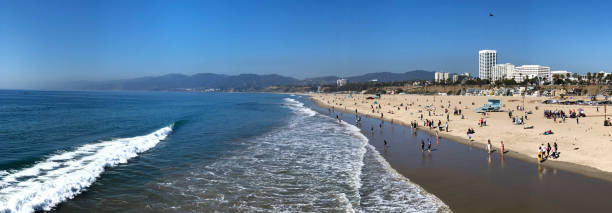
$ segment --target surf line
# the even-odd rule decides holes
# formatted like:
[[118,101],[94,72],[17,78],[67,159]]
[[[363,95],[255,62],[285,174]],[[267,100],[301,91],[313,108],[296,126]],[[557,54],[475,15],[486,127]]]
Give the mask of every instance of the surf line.
[[2,172],[0,178],[0,212],[33,212],[42,210],[49,211],[58,204],[76,196],[93,183],[104,172],[105,168],[125,163],[130,159],[154,147],[160,142],[166,139],[172,132],[175,126],[176,122],[148,134],[129,138],[122,138],[83,145],[72,151],[56,154],[27,168],[12,172]]

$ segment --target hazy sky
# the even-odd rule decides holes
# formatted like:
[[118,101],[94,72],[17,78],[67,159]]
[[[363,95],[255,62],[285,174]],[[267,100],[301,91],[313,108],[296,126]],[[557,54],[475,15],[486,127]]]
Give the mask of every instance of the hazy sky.
[[[274,73],[300,78],[328,75],[346,76],[379,71],[402,72],[418,69],[437,71],[477,73],[477,50],[488,48],[498,50],[499,63],[548,65],[554,70],[568,70],[574,72],[612,71],[612,4],[608,1],[527,1],[518,0],[458,1],[388,1],[380,0],[364,1],[350,0],[344,1],[284,0],[274,1],[258,0],[236,1],[85,1],[50,1],[0,0],[0,88],[18,88],[35,87],[48,81],[97,80],[117,79],[173,73],[191,74],[201,72],[230,74],[249,73],[265,74]],[[488,17],[490,10],[496,16]]]

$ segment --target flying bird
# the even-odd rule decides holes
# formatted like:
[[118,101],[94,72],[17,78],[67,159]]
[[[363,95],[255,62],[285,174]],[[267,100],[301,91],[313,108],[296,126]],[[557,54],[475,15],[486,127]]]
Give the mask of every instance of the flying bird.
[[494,16],[492,12],[489,12],[489,16],[492,17]]

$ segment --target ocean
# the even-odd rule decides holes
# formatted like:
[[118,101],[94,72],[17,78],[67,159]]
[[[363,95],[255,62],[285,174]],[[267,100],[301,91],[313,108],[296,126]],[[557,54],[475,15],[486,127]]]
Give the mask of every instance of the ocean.
[[98,92],[26,91],[0,90],[0,212],[32,212],[39,211],[72,212],[96,211],[101,212],[443,212],[451,210],[442,201],[401,175],[390,166],[356,126],[339,122],[309,104],[307,97],[279,94],[147,92]]

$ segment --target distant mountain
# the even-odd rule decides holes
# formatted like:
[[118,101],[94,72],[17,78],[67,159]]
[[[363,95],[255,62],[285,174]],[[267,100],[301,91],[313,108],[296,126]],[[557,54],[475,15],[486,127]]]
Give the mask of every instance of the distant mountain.
[[308,78],[301,81],[300,83],[307,85],[318,85],[335,84],[339,77],[335,76],[323,76],[325,77]]
[[291,84],[295,84],[299,81],[294,78],[286,77],[274,74],[268,75],[242,74],[233,76],[220,74],[204,73],[190,75],[174,74],[152,77],[146,77],[122,80],[94,82],[76,82],[63,86],[67,89],[92,90],[170,90],[193,89],[202,89],[215,88],[223,90],[236,90],[241,91],[262,89],[271,86],[279,86]]
[[358,76],[347,77],[346,79],[350,82],[365,82],[370,81],[375,79],[379,81],[387,82],[398,81],[423,80],[432,80],[434,77],[434,72],[427,71],[421,70],[414,70],[416,71],[411,71],[403,73],[380,72],[374,73],[370,73]]
[[[68,83],[56,88],[61,89],[94,90],[173,90],[196,89],[209,89],[213,88],[222,90],[249,91],[258,90],[273,86],[300,85],[316,85],[335,84],[339,77],[335,76],[330,76],[311,78],[300,80],[275,74],[265,75],[250,74],[230,75],[207,73],[193,74],[195,75],[173,74],[169,74],[160,76],[108,81],[84,81]],[[433,79],[433,72],[418,70],[402,73],[381,72],[349,77],[344,77],[351,82],[367,82],[375,79],[382,82],[420,80],[429,80]]]
[[[419,80],[432,80],[434,76],[434,72],[427,71],[421,70],[416,70],[403,73],[381,72],[371,73],[355,76],[343,77],[352,83],[359,82],[367,82],[372,80],[376,80],[382,82],[404,81]],[[319,84],[335,84],[337,79],[341,78],[337,76],[326,76],[324,77],[310,78],[302,80],[301,82],[308,85]]]

